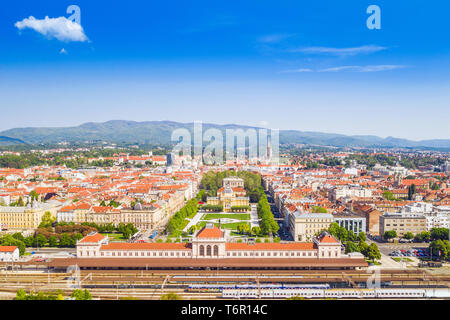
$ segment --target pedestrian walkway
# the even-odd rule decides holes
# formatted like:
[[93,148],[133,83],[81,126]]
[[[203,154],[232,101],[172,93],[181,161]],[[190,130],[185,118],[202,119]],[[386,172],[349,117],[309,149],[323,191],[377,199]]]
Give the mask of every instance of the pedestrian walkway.
[[195,216],[191,219],[187,219],[190,220],[190,221],[183,230],[183,232],[187,232],[191,226],[195,225],[199,222],[201,218],[206,212],[203,210],[199,210]]
[[260,226],[258,217],[257,212],[256,205],[252,205],[251,208],[252,208],[250,214],[250,218],[251,228],[255,227],[259,227]]

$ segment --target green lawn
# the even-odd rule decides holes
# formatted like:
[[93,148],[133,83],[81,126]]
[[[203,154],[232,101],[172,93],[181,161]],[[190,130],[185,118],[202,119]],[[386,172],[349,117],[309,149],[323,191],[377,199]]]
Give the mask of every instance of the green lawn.
[[[237,229],[237,225],[244,223],[245,223],[248,225],[250,225],[250,223],[244,222],[244,221],[242,222],[231,223],[221,224],[221,226],[222,228],[227,229],[235,230]],[[197,228],[200,229],[204,227],[208,221],[201,221],[197,224]],[[218,227],[219,225],[219,223],[214,223],[214,225]]]
[[250,219],[250,215],[248,214],[204,214],[206,215],[202,216],[201,220],[221,219],[224,218],[234,219],[243,220],[248,220]]
[[[409,258],[405,257],[403,257],[403,261],[409,262],[413,262],[413,260]],[[398,262],[402,261],[401,260],[401,258],[397,257],[392,257],[392,259]]]
[[112,241],[119,241],[128,240],[124,238],[123,237],[122,233],[100,233],[104,236],[108,236],[109,240]]
[[373,261],[366,258],[365,260],[370,264],[371,263],[374,265],[381,265],[381,263],[377,261]]

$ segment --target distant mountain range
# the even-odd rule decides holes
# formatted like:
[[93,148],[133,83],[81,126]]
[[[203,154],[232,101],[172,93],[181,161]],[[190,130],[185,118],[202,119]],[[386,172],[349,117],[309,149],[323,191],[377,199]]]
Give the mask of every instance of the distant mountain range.
[[[74,127],[48,127],[38,128],[33,127],[9,129],[0,133],[0,145],[37,144],[42,143],[51,144],[61,142],[103,141],[117,143],[170,144],[172,131],[178,128],[185,128],[192,132],[194,123],[183,123],[168,121],[147,121],[143,122],[116,120],[101,123],[90,122]],[[324,146],[347,147],[395,147],[418,148],[450,148],[450,139],[440,139],[416,141],[391,137],[381,138],[376,136],[358,135],[352,136],[337,134],[291,130],[280,130],[280,144],[300,144]],[[211,128],[220,129],[223,133],[227,129],[241,129],[245,130],[250,128],[259,129],[258,127],[231,124],[222,125],[203,123],[203,131]]]
[[5,136],[0,136],[0,146],[17,145],[22,144],[22,145],[26,144],[25,142],[19,139],[17,139]]

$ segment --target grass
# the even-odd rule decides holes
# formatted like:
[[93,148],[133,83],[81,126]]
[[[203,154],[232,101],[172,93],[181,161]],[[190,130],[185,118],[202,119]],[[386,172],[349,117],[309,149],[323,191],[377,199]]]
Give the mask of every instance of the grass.
[[235,214],[229,213],[231,214],[206,214],[200,219],[203,220],[220,219],[225,218],[241,220],[248,220],[250,219],[250,215],[248,214]]
[[[413,262],[413,260],[409,258],[405,257],[403,257],[403,261],[409,262]],[[392,259],[398,262],[402,261],[401,260],[401,258],[397,257],[392,257]]]
[[122,233],[100,233],[104,236],[108,236],[108,238],[112,241],[119,241],[128,240],[124,238]]
[[372,263],[374,265],[381,265],[381,263],[377,261],[373,261],[368,259],[365,259],[367,263],[370,263],[368,264]]
[[[227,229],[236,230],[238,225],[241,224],[246,223],[244,224],[250,225],[249,223],[245,222],[238,222],[234,223],[230,223],[222,224],[221,225],[222,228]],[[204,227],[208,221],[201,221],[197,224],[197,228],[200,229]],[[218,227],[219,225],[218,223],[214,223],[214,225]]]

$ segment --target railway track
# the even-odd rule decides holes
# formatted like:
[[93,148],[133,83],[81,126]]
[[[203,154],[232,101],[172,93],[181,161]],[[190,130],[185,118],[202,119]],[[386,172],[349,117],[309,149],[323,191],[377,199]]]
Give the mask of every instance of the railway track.
[[[267,283],[341,283],[347,286],[365,282],[372,274],[356,270],[350,270],[346,272],[339,271],[303,270],[283,270],[251,271],[223,270],[219,272],[210,270],[139,270],[83,270],[79,272],[80,287],[89,289],[94,298],[103,299],[118,299],[128,297],[133,297],[139,299],[159,299],[161,295],[170,292],[174,292],[180,295],[185,299],[216,299],[220,298],[218,293],[210,292],[186,292],[187,285],[193,283]],[[50,292],[60,290],[69,295],[75,288],[69,286],[73,274],[67,273],[47,272],[1,271],[0,276],[0,294],[14,294],[18,289],[22,288],[27,291],[39,291]],[[434,274],[427,273],[417,269],[399,270],[381,270],[380,281],[389,282],[393,285],[406,286],[450,286],[450,275]]]

